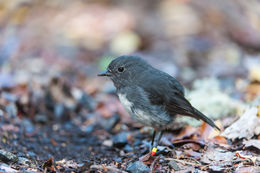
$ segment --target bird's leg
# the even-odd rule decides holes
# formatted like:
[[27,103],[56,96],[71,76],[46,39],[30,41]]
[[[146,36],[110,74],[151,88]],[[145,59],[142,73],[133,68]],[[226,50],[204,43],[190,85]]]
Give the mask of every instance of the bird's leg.
[[163,134],[163,131],[158,131],[158,132],[155,138],[155,144],[153,145],[152,154],[153,155],[155,155],[157,150],[157,145],[158,147],[161,138]]
[[154,139],[156,134],[156,130],[154,129],[152,138],[152,142],[150,148],[150,150],[152,150],[154,142]]

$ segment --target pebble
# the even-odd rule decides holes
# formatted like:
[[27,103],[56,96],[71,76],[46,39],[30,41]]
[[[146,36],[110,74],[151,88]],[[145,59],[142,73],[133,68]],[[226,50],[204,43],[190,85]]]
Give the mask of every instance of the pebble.
[[79,106],[80,104],[83,108],[84,107],[91,112],[93,112],[96,105],[96,104],[92,98],[87,94],[84,92],[83,93],[81,97],[78,102],[79,102]]
[[2,92],[1,97],[2,97],[6,100],[10,102],[13,102],[17,101],[17,96],[11,93],[7,92]]
[[35,157],[36,155],[34,152],[30,151],[28,151],[26,155],[29,157]]
[[113,161],[121,163],[122,162],[122,158],[118,157],[113,159],[115,160]]
[[6,73],[0,73],[0,87],[3,88],[13,88],[15,85],[15,83],[13,75]]
[[176,162],[173,160],[172,160],[167,164],[171,167],[169,168],[176,170],[174,171],[179,171],[180,169]]
[[209,166],[209,170],[215,173],[219,173],[224,172],[224,167],[222,166],[216,166],[212,165],[214,166]]
[[34,132],[35,128],[31,121],[29,119],[25,119],[21,122],[22,124],[25,129],[26,133],[29,133],[30,134]]
[[47,123],[47,119],[48,120],[46,115],[42,114],[36,114],[36,116],[34,118],[35,122],[39,123],[43,123],[43,124]]
[[61,118],[65,111],[65,106],[62,104],[55,104],[54,109],[54,114],[56,118]]
[[150,170],[144,163],[140,161],[137,161],[133,163],[130,163],[126,170],[127,171],[131,173],[148,173]]
[[111,140],[104,140],[103,145],[108,147],[112,147],[113,145],[113,141]]
[[123,147],[127,144],[128,140],[127,142],[127,137],[129,133],[127,132],[121,132],[117,134],[118,135],[113,136],[113,145],[116,147],[120,147],[118,148]]
[[30,163],[29,159],[28,159],[24,157],[18,157],[18,163],[22,165],[30,165]]
[[89,134],[93,132],[95,127],[95,124],[91,124],[89,125],[80,127],[80,128],[84,133],[88,133]]
[[17,172],[18,172],[18,171],[10,167],[6,164],[2,163],[0,163],[0,171],[1,173],[4,172],[11,172],[9,173],[13,172],[11,173]]
[[124,151],[129,152],[133,152],[133,147],[131,147],[128,143],[126,146],[125,144]]
[[16,117],[17,115],[17,108],[15,104],[15,103],[12,102],[8,104],[5,108],[5,110],[9,116],[10,115],[12,117]]
[[[133,145],[136,146],[138,146],[142,144],[142,141],[138,139],[135,140]],[[150,145],[150,144],[149,143],[149,145]]]
[[18,157],[10,152],[8,152],[4,150],[0,150],[0,159],[2,162],[9,163],[14,163],[18,161]]
[[120,120],[120,117],[116,114],[111,117],[109,118],[104,118],[102,122],[101,120],[101,123],[100,123],[102,127],[108,131],[111,131]]
[[72,123],[68,121],[69,122],[65,122],[64,124],[64,127],[65,129],[70,130],[74,128],[75,127],[73,123],[72,125]]

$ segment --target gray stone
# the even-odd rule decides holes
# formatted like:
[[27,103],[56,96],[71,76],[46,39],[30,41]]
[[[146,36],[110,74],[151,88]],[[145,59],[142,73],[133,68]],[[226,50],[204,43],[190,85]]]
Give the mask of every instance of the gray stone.
[[7,105],[6,105],[5,109],[8,115],[10,115],[12,117],[16,117],[17,115],[17,108],[15,104],[15,103],[12,102],[10,103]]
[[66,109],[64,105],[62,104],[55,104],[54,110],[54,114],[56,118],[61,118],[63,114],[64,114]]
[[[14,76],[10,74],[1,72],[0,75],[0,87],[3,88],[13,88],[15,85]],[[0,64],[1,64],[2,58],[1,56]]]
[[18,171],[10,167],[9,166],[9,165],[2,163],[0,163],[0,171],[1,173],[4,172],[13,172],[11,173],[15,172],[19,172]]
[[127,171],[131,173],[148,173],[150,170],[144,163],[140,161],[137,161],[133,163],[130,163],[126,170]]
[[120,120],[120,117],[116,114],[112,116],[113,117],[103,119],[100,123],[102,127],[108,131],[111,131]]
[[48,120],[46,116],[47,115],[41,114],[36,114],[35,119],[34,117],[35,122],[39,123],[43,123],[43,124],[47,123],[47,119]]
[[26,155],[28,157],[35,157],[36,155],[34,152],[30,151],[28,151]]
[[24,157],[18,157],[18,163],[22,165],[30,165],[30,160]]
[[34,132],[35,128],[30,119],[24,119],[21,123],[24,128],[27,134],[28,133],[30,134]]
[[113,137],[113,145],[116,147],[124,147],[127,143],[127,137],[129,133],[127,132],[121,132],[119,133]]
[[2,95],[1,96],[6,100],[10,102],[14,102],[17,101],[18,97],[17,99],[17,96],[11,93],[7,92],[2,92]]
[[0,160],[4,162],[5,163],[14,163],[18,161],[18,157],[15,155],[9,152],[4,150],[0,150]]
[[209,170],[212,172],[216,173],[220,173],[224,172],[225,168],[222,166],[209,166]]
[[176,162],[173,160],[172,160],[167,164],[171,167],[169,168],[176,170],[174,171],[179,171],[180,169]]
[[82,125],[81,130],[85,133],[92,133],[94,131],[95,125],[96,124],[89,124],[91,125],[83,126]]

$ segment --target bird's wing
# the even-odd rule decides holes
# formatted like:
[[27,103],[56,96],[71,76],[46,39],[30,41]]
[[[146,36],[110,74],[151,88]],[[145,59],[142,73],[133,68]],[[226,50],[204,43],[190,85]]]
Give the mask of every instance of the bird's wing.
[[146,93],[151,103],[155,105],[164,105],[167,111],[168,111],[174,115],[179,114],[185,110],[187,110],[188,113],[191,108],[191,106],[189,103],[184,97],[184,91],[183,87],[176,79],[165,73],[157,70],[158,71],[149,72],[153,74],[152,75],[148,74],[146,76],[146,80],[142,81],[139,82],[139,83]]
[[[199,111],[192,106],[188,100],[184,97],[184,93],[177,87],[173,77],[171,80],[165,80],[161,75],[160,78],[154,78],[151,80],[146,80],[142,85],[142,87],[148,96],[149,100],[150,100],[151,104],[158,105],[163,105],[165,110],[171,115],[174,116],[178,114],[183,115],[189,116],[194,118],[203,120],[204,121],[213,127],[219,129],[212,120],[211,120]],[[179,83],[178,83],[181,87],[182,88],[183,88]]]
[[181,94],[175,92],[174,94],[170,95],[170,96],[166,102],[166,107],[165,107],[168,112],[170,112],[171,116],[173,114],[179,114],[188,116],[205,121],[207,123],[213,127],[219,130],[220,130],[213,121],[206,116],[191,105],[189,101],[182,95],[179,95]]
[[148,85],[146,81],[145,83],[147,84],[142,85],[142,87],[148,96],[149,100],[150,100],[151,104],[158,105],[163,105],[166,111],[170,113],[170,115],[174,115],[179,114],[193,116],[192,111],[193,113],[193,108],[189,102],[185,99],[183,92],[182,92],[178,89],[177,88],[175,84],[168,81],[161,82],[163,81],[161,80],[152,80],[154,81],[149,84]]

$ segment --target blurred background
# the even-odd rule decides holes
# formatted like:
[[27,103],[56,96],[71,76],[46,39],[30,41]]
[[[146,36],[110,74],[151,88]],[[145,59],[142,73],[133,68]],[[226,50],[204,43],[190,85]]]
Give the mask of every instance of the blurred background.
[[[77,88],[88,94],[92,95],[101,90],[106,91],[113,90],[112,84],[103,78],[97,78],[96,74],[105,69],[111,60],[117,56],[129,54],[139,55],[156,67],[174,76],[182,82],[190,90],[195,80],[207,77],[212,79],[197,82],[197,89],[207,85],[213,88],[219,86],[228,90],[234,98],[247,101],[255,99],[259,93],[259,87],[254,83],[260,81],[260,60],[259,56],[260,46],[260,3],[256,0],[242,1],[201,0],[195,1],[184,0],[146,1],[129,1],[107,0],[93,1],[89,0],[75,1],[66,1],[62,0],[52,1],[42,1],[20,0],[14,1],[2,0],[0,4],[0,63],[1,67],[0,78],[0,88],[12,88],[19,85],[28,92],[34,92],[43,88],[48,90],[50,85],[57,85],[59,89],[64,85]],[[55,102],[62,102],[63,96],[54,96],[61,97]],[[21,96],[25,93],[20,92]]]
[[[66,128],[70,129],[74,125],[78,127],[85,133],[92,133],[97,126],[107,130],[113,129],[118,132],[129,128],[123,124],[132,122],[129,118],[114,94],[115,90],[111,82],[104,78],[97,78],[97,73],[105,69],[111,60],[117,56],[131,54],[141,56],[154,66],[170,74],[180,80],[186,88],[186,96],[196,107],[213,119],[219,119],[223,117],[241,115],[245,108],[260,103],[260,2],[256,0],[231,0],[227,1],[219,0],[141,0],[73,0],[44,0],[0,0],[0,87],[1,91],[0,104],[0,114],[3,136],[9,140],[2,141],[2,145],[17,146],[12,141],[19,140],[10,134],[8,129],[16,127],[22,128],[26,134],[34,134],[37,128],[34,124],[52,125],[60,121],[65,122]],[[9,126],[3,126],[10,122],[17,125]],[[52,129],[63,128],[56,124]],[[198,122],[188,122],[193,125],[199,125]],[[124,123],[119,126],[115,126],[119,122]],[[222,121],[222,128],[227,125]],[[100,119],[106,123],[100,124]],[[99,139],[110,138],[106,136]],[[102,133],[96,132],[96,136]],[[60,145],[52,141],[56,145]]]

